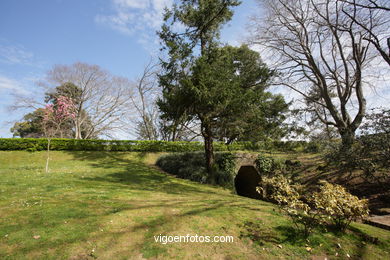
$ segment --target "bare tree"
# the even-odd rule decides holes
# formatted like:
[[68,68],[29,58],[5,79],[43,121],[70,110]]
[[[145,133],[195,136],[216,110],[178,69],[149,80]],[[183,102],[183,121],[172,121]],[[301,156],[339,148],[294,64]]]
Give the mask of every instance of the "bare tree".
[[195,120],[188,120],[190,121],[180,119],[173,121],[168,120],[161,118],[159,122],[160,131],[161,135],[161,139],[167,141],[192,141],[201,138],[200,127],[200,122]]
[[156,102],[161,92],[158,80],[158,74],[160,70],[159,64],[153,62],[151,59],[145,67],[140,77],[133,82],[133,87],[134,93],[129,91],[130,109],[135,109],[135,112],[129,120],[132,124],[133,132],[140,140],[157,140],[174,141],[185,140],[190,141],[201,135],[198,130],[197,132],[198,124],[193,121],[189,121],[177,120],[177,122],[173,122],[160,118],[161,115]]
[[[390,67],[390,0],[339,0],[347,4],[348,9],[343,10],[344,14],[348,16],[351,20],[367,33],[367,35],[364,39],[369,42],[375,47],[382,57],[387,63]],[[353,10],[353,14],[349,13],[349,10]],[[353,15],[354,13],[359,15]]]
[[77,96],[76,107],[76,115],[74,119],[74,125],[75,139],[87,139],[95,136],[104,135],[108,135],[114,130],[121,127],[122,119],[127,112],[125,106],[128,101],[125,95],[131,87],[131,83],[126,78],[118,77],[112,75],[98,66],[79,62],[71,65],[55,65],[47,74],[46,80],[40,84],[52,89],[57,86],[64,85],[71,83],[77,87],[68,90],[79,92],[72,95]]
[[346,0],[340,0],[346,3],[354,5],[357,7],[359,7],[369,9],[375,9],[379,10],[390,11],[390,5],[388,0]]
[[135,93],[130,92],[131,105],[135,108],[137,116],[134,118],[132,120],[135,125],[135,133],[139,139],[146,140],[155,140],[159,139],[160,135],[159,130],[159,114],[158,109],[156,103],[156,99],[158,95],[158,80],[157,82],[158,65],[154,63],[151,59],[143,70],[142,75],[132,84],[134,85]]
[[[322,123],[336,128],[341,136],[344,147],[349,147],[354,140],[355,132],[360,125],[366,112],[366,101],[364,90],[366,86],[363,77],[375,55],[370,52],[370,44],[365,39],[370,37],[369,33],[355,23],[351,21],[351,17],[360,20],[359,13],[355,8],[339,0],[263,0],[267,9],[267,16],[265,21],[258,17],[253,17],[252,44],[259,44],[270,52],[276,67],[279,71],[279,83],[289,87],[303,96],[308,104],[310,109]],[[373,19],[370,26],[374,28],[381,23]]]

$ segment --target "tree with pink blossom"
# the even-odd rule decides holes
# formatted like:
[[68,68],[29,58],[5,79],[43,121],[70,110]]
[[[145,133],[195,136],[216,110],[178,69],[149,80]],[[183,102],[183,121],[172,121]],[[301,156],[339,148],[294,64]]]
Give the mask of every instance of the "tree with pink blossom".
[[72,99],[68,97],[64,96],[59,96],[54,103],[48,104],[44,107],[43,126],[44,133],[47,140],[47,152],[46,169],[45,167],[46,173],[49,171],[50,147],[51,139],[55,136],[61,131],[65,124],[67,122],[71,119],[75,118],[76,114],[75,110],[76,111],[74,103]]

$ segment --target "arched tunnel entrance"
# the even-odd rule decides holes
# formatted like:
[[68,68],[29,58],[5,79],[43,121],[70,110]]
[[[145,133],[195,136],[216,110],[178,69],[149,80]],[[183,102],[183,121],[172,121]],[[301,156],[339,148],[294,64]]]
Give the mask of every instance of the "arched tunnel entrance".
[[260,176],[258,172],[255,168],[254,166],[241,166],[235,178],[235,188],[238,195],[256,199],[260,199],[261,198],[260,194],[256,191],[256,188],[261,180]]

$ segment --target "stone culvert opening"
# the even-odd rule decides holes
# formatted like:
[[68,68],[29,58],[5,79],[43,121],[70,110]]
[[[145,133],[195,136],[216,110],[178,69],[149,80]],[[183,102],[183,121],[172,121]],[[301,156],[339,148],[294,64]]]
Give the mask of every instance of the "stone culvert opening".
[[241,166],[235,178],[235,188],[238,195],[248,197],[248,198],[259,199],[261,198],[260,194],[256,191],[256,188],[261,180],[260,176],[258,172],[255,168],[254,166]]

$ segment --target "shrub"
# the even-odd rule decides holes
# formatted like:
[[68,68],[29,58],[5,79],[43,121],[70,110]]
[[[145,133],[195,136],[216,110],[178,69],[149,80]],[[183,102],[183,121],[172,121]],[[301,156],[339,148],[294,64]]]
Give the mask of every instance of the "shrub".
[[[188,152],[203,151],[204,147],[202,142],[189,142],[179,141],[175,142],[161,141],[140,141],[118,140],[101,140],[89,139],[85,140],[52,138],[51,142],[51,150],[84,151],[124,151],[147,152]],[[47,149],[47,139],[39,138],[0,138],[0,150],[20,150],[39,151]],[[250,150],[259,148],[258,146],[249,142],[239,142],[229,145],[219,142],[215,142],[214,150],[219,151]]]
[[[52,150],[85,151],[132,151],[155,152],[188,152],[203,151],[203,142],[191,142],[179,141],[175,142],[161,141],[142,141],[120,140],[102,140],[92,139],[84,140],[53,138],[51,142],[52,144]],[[276,150],[280,150],[284,151],[289,150],[295,150],[307,144],[304,142],[298,141],[300,142],[291,141],[287,142],[275,141],[271,141],[267,140],[267,141],[252,143],[254,142],[243,141],[235,142],[228,145],[222,142],[214,142],[214,151],[243,151]],[[45,150],[47,146],[47,140],[40,138],[0,138],[0,150]]]
[[[368,114],[366,117],[366,122],[361,126],[362,134],[358,141],[361,145],[361,156],[366,163],[359,167],[363,170],[367,177],[371,179],[375,177],[377,181],[382,181],[379,179],[387,180],[390,176],[390,127],[390,109],[382,109],[382,110]],[[382,174],[377,174],[381,171]]]
[[292,220],[297,230],[307,235],[311,232],[314,227],[326,224],[326,219],[330,219],[337,228],[342,231],[346,229],[352,221],[368,215],[368,211],[367,200],[361,200],[347,192],[342,186],[331,184],[324,181],[319,191],[311,195],[306,193],[302,186],[291,184],[291,180],[283,176],[279,175],[271,178],[263,177],[259,187],[257,187],[257,191],[261,194],[263,198],[277,202],[279,206]]
[[313,210],[309,204],[305,202],[305,199],[302,195],[302,187],[298,185],[292,185],[291,180],[283,176],[279,175],[271,178],[263,177],[260,186],[256,189],[262,196],[269,200],[270,199],[278,203],[280,209],[290,217],[297,231],[302,233],[306,236],[308,236],[314,227],[321,222],[321,217],[317,212]]
[[216,177],[215,183],[225,187],[228,187],[233,185],[233,179],[234,171],[236,167],[235,155],[232,153],[221,153],[217,154],[215,163],[217,167],[216,167],[215,171],[216,171],[215,177]]
[[314,141],[310,142],[305,146],[304,151],[304,152],[311,153],[319,153],[321,150],[321,144],[318,142],[312,142]]
[[287,169],[287,167],[286,160],[284,159],[279,158],[275,158],[274,157],[272,166],[273,172],[277,173],[285,173]]
[[347,171],[362,170],[367,181],[373,181],[377,183],[383,182],[384,183],[388,182],[390,178],[390,120],[390,110],[382,110],[378,112],[369,114],[365,117],[366,121],[361,127],[360,135],[355,141],[351,148],[347,149],[343,149],[340,145],[334,144],[328,147],[328,150],[325,154],[325,159],[329,165],[335,165],[340,168]]
[[291,169],[298,168],[302,166],[301,162],[298,160],[293,161],[291,160],[286,160],[284,163],[286,167]]
[[260,173],[265,174],[270,174],[273,172],[273,168],[274,162],[273,158],[267,157],[260,154],[257,158],[255,162],[256,163],[256,167],[259,171]]
[[326,216],[331,219],[334,223],[340,230],[344,230],[352,221],[365,216],[369,213],[368,207],[367,200],[360,200],[358,197],[354,196],[347,192],[345,188],[339,185],[331,184],[324,181],[321,187],[319,192],[316,192],[313,196],[313,201],[316,209]]
[[210,179],[205,167],[205,160],[204,153],[200,152],[192,152],[190,153],[180,153],[165,155],[159,158],[156,163],[161,169],[171,174],[178,176],[178,177],[202,183],[213,183],[225,187],[233,187],[233,178],[235,166],[235,156],[231,153],[216,153],[213,177],[214,176],[215,180]]
[[276,158],[276,159],[269,157],[263,156],[265,155],[259,154],[255,162],[257,170],[261,173],[266,175],[270,175],[282,173],[285,173],[287,168],[286,161],[287,160]]

